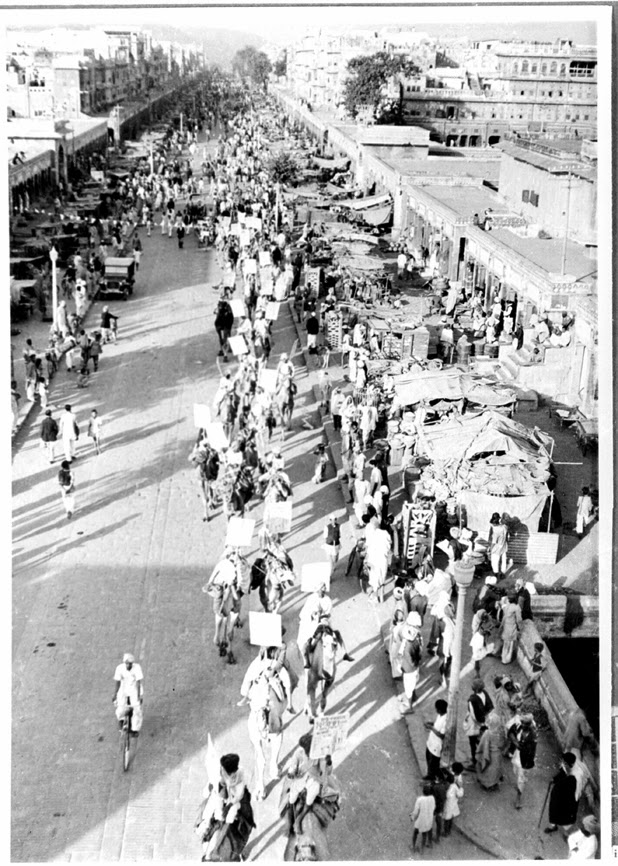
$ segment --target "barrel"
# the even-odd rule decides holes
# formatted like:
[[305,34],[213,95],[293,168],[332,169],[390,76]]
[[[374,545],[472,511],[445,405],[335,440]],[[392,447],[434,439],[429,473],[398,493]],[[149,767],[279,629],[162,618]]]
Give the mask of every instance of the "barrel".
[[491,358],[497,358],[499,353],[499,344],[488,344],[485,348],[486,355]]
[[473,340],[474,352],[474,356],[479,356],[483,354],[485,347],[485,343],[484,339]]

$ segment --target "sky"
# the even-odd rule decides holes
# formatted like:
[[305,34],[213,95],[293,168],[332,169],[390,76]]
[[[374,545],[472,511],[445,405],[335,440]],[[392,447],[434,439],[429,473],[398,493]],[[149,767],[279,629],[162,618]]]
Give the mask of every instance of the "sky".
[[[307,28],[321,26],[327,29],[334,27],[394,26],[425,29],[433,35],[455,36],[459,34],[491,38],[507,33],[509,38],[529,38],[550,39],[562,36],[575,39],[581,44],[589,44],[595,40],[594,26],[574,22],[590,22],[596,14],[594,7],[528,3],[523,6],[481,4],[449,7],[437,3],[420,6],[392,6],[382,3],[332,6],[291,3],[278,7],[265,4],[231,4],[227,7],[204,3],[183,8],[179,5],[155,3],[146,7],[123,3],[121,8],[105,9],[89,3],[90,9],[73,9],[67,4],[58,4],[51,8],[27,8],[27,4],[20,3],[20,11],[10,14],[10,27],[53,26],[72,26],[76,24],[125,26],[134,25],[146,29],[155,25],[170,25],[180,29],[205,28],[223,28],[253,32],[272,41],[292,40]],[[531,24],[539,22],[538,36]],[[555,21],[555,26],[548,28],[547,22]]]

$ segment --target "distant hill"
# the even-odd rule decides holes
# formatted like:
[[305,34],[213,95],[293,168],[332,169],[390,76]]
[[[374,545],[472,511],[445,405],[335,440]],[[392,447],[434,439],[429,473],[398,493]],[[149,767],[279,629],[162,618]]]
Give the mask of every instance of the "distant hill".
[[155,26],[149,27],[155,39],[175,41],[181,43],[195,43],[203,46],[206,62],[219,64],[223,68],[230,68],[232,60],[236,52],[249,45],[259,49],[263,47],[267,41],[264,37],[254,33],[224,29],[201,27],[189,30],[165,26]]

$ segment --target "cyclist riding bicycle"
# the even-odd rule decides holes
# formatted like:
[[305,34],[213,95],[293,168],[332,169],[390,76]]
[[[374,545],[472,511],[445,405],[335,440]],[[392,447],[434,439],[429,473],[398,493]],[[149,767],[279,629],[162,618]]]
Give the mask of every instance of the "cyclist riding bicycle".
[[129,706],[133,711],[131,722],[131,734],[136,737],[141,729],[143,718],[142,704],[143,700],[143,673],[140,665],[135,663],[134,655],[126,652],[123,657],[123,663],[117,666],[114,676],[116,687],[112,701],[116,706],[116,715],[121,731]]

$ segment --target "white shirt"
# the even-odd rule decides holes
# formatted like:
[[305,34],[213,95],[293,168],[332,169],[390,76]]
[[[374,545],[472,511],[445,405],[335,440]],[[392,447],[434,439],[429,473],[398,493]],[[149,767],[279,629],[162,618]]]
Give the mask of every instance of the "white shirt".
[[114,676],[114,680],[120,683],[117,698],[120,700],[128,698],[132,704],[138,700],[138,688],[137,683],[143,680],[143,674],[140,664],[134,663],[130,671],[124,662],[117,666]]
[[597,840],[595,835],[585,836],[581,829],[568,836],[567,841],[569,849],[569,859],[595,859],[598,845]]
[[[443,739],[438,736],[433,730],[431,730],[427,740],[426,747],[429,752],[435,756],[439,757],[442,751]],[[445,714],[441,716],[438,716],[434,722],[433,728],[438,732],[444,734],[446,729],[447,715]]]

